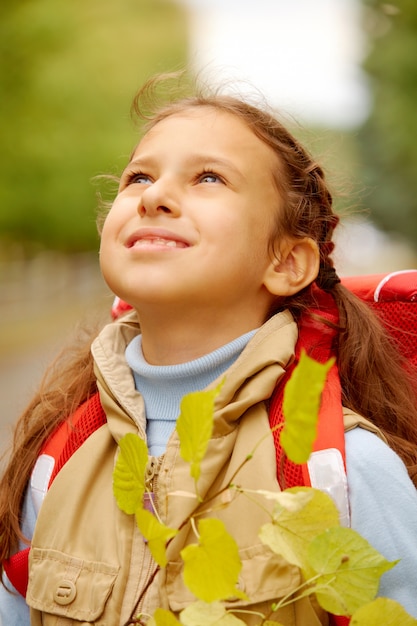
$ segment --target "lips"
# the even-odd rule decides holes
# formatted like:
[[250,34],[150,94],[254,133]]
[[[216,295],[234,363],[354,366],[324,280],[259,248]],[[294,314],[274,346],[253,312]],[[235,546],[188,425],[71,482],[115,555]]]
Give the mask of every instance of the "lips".
[[168,248],[186,248],[190,246],[189,242],[174,233],[169,231],[149,229],[141,229],[130,236],[126,243],[126,248],[148,248],[154,246],[159,248],[163,247]]

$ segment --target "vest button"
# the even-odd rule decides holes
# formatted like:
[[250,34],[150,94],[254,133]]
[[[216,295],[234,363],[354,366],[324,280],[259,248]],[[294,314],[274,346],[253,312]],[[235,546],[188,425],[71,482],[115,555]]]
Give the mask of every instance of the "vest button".
[[75,598],[77,593],[75,584],[71,581],[67,580],[62,580],[56,589],[54,593],[54,599],[57,604],[65,606],[71,603]]

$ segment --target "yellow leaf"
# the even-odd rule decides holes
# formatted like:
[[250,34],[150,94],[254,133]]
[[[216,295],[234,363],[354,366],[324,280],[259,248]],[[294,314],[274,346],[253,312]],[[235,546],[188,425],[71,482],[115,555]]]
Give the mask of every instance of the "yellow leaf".
[[226,529],[223,522],[217,519],[204,519],[199,522],[198,528],[200,535],[198,545],[188,545],[181,552],[181,556],[184,562],[184,581],[191,592],[199,599],[207,603],[213,602],[217,600],[224,600],[234,597],[246,599],[246,595],[237,588],[238,577],[241,569],[241,564],[236,543]]
[[213,602],[209,604],[202,601],[194,602],[181,612],[180,617],[181,624],[184,626],[244,626],[245,622],[239,619],[226,610],[224,606],[219,602]]
[[177,421],[176,427],[180,440],[180,453],[182,458],[191,465],[190,470],[191,475],[196,482],[201,474],[200,464],[205,455],[212,432],[213,426],[214,401],[220,389],[220,385],[213,390],[193,392],[183,397],[180,407],[180,414]]
[[361,608],[356,611],[352,617],[349,626],[417,626],[417,620],[408,614],[403,607],[393,600],[385,598],[377,598],[377,599]]
[[[310,543],[314,538],[325,530],[339,524],[339,517],[337,509],[332,499],[326,494],[316,489],[305,487],[297,487],[283,491],[282,496],[286,496],[276,502],[273,513],[273,521],[262,526],[259,535],[262,542],[270,547],[272,551],[284,557],[288,562],[306,570],[308,566],[307,554]],[[291,495],[291,500],[287,499]]]
[[148,453],[146,444],[137,434],[129,433],[119,441],[120,452],[117,459],[113,474],[113,492],[118,505],[121,510],[128,514],[134,514],[138,508],[143,507],[143,498],[145,490],[145,471],[148,459]]
[[321,397],[327,374],[334,362],[333,357],[323,365],[311,358],[303,351],[298,364],[285,387],[283,401],[283,412],[285,419],[284,427],[281,433],[281,444],[288,458],[293,462],[299,464],[307,462],[312,450],[317,434],[317,426]]
[[269,500],[273,500],[277,503],[274,508],[275,512],[274,517],[279,516],[282,510],[286,510],[290,512],[295,513],[304,508],[314,496],[314,491],[311,489],[299,490],[293,489],[295,490],[287,489],[281,492],[275,492],[264,490],[256,490],[256,493],[261,495]]
[[163,609],[159,608],[155,610],[154,614],[147,623],[147,626],[180,626],[180,622],[176,618],[170,611]]
[[357,610],[373,600],[376,595],[381,575],[395,566],[396,562],[389,562],[379,553],[360,535],[352,529],[343,527],[330,528],[311,542],[308,555],[310,564],[314,571],[320,575],[317,584],[316,596],[319,603],[324,609],[331,613],[343,615],[351,615]]
[[165,567],[167,562],[166,551],[166,543],[178,533],[178,531],[167,526],[162,523],[151,513],[147,510],[142,508],[137,510],[136,515],[136,519],[138,527],[144,537],[148,542],[149,548],[154,559],[160,567]]

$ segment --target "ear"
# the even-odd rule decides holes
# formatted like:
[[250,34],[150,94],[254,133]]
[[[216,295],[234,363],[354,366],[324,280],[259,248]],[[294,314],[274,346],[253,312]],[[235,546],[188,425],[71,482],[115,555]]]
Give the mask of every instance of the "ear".
[[314,240],[310,238],[287,240],[281,245],[280,258],[273,259],[265,274],[264,281],[264,285],[269,292],[275,296],[288,296],[293,295],[313,282],[318,275],[320,258],[318,246]]

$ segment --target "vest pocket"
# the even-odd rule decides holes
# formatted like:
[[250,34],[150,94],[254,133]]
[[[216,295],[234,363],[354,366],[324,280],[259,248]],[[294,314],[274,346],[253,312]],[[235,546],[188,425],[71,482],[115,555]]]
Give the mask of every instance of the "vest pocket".
[[[280,556],[273,553],[265,545],[257,545],[252,547],[240,550],[240,555],[242,567],[237,584],[238,588],[248,596],[249,600],[233,599],[225,603],[227,607],[242,607],[279,598],[292,592],[301,582],[300,572],[298,568],[289,564]],[[166,592],[169,608],[175,612],[179,612],[196,599],[185,586],[181,575],[183,564],[177,561],[168,563],[166,570]]]
[[30,553],[30,569],[29,582],[26,600],[31,607],[42,612],[86,622],[96,621],[102,614],[115,582],[119,567],[96,561],[88,561],[72,557],[56,550],[33,548]]

